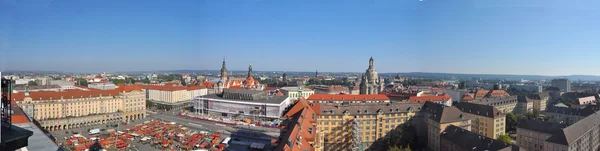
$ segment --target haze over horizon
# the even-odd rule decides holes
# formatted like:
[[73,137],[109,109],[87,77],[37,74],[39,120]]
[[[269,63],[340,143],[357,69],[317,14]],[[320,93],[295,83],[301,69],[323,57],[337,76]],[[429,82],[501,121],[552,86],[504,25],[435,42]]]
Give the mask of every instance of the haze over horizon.
[[363,72],[367,69],[369,56],[374,56],[376,70],[381,73],[414,72],[484,74],[542,75],[554,76],[575,75],[600,75],[598,68],[600,52],[597,35],[600,35],[600,20],[596,19],[600,14],[599,1],[587,0],[564,1],[560,0],[495,1],[491,0],[473,0],[439,1],[435,0],[327,1],[310,0],[298,1],[265,0],[245,1],[134,1],[100,0],[79,1],[57,0],[20,1],[0,0],[0,56],[11,56],[0,59],[0,71],[13,70],[32,70],[78,72],[105,72],[175,70],[219,70],[224,56],[229,70],[245,70],[251,62],[255,71]]

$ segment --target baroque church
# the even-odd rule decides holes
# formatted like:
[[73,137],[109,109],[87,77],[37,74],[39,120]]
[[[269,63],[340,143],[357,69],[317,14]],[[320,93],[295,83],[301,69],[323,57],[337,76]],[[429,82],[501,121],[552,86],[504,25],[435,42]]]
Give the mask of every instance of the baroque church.
[[365,73],[362,77],[360,84],[360,94],[379,94],[379,92],[383,91],[384,87],[384,82],[382,77],[379,77],[377,72],[374,67],[374,59],[371,57],[369,61],[369,66]]
[[252,65],[250,64],[248,69],[248,73],[246,79],[242,80],[232,80],[228,78],[225,59],[224,58],[223,62],[220,74],[221,74],[220,78],[216,85],[216,92],[221,92],[225,88],[238,89],[259,90],[264,90],[265,87],[259,83],[259,81],[254,79],[252,73]]

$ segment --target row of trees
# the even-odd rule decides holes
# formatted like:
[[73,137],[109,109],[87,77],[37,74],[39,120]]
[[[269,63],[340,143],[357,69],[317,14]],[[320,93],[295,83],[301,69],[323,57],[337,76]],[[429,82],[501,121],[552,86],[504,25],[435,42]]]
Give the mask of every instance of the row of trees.
[[540,114],[539,110],[535,110],[532,112],[530,112],[526,114],[518,114],[508,113],[506,116],[506,123],[507,131],[516,131],[516,127],[521,124],[527,122],[527,120],[537,119],[540,118]]

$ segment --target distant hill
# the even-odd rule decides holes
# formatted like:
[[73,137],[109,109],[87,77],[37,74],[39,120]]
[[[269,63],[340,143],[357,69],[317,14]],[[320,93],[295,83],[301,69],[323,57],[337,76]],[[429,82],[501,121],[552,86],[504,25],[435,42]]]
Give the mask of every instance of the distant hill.
[[382,73],[382,75],[389,74],[390,76],[394,76],[398,74],[402,76],[413,77],[423,77],[440,78],[451,79],[449,78],[466,79],[471,79],[475,78],[488,79],[511,80],[518,80],[522,79],[529,80],[548,80],[558,78],[567,78],[571,80],[594,81],[600,81],[600,76],[584,75],[579,75],[557,76],[553,76],[531,75],[519,75],[497,74],[468,74],[446,73],[436,73],[414,72],[410,72],[408,73]]

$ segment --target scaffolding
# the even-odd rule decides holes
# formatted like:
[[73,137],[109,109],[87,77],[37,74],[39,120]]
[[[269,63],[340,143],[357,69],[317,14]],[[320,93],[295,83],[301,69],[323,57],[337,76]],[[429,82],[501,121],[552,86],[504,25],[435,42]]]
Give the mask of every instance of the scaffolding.
[[355,118],[352,123],[352,151],[364,151],[364,144],[362,141],[362,126],[361,121]]

